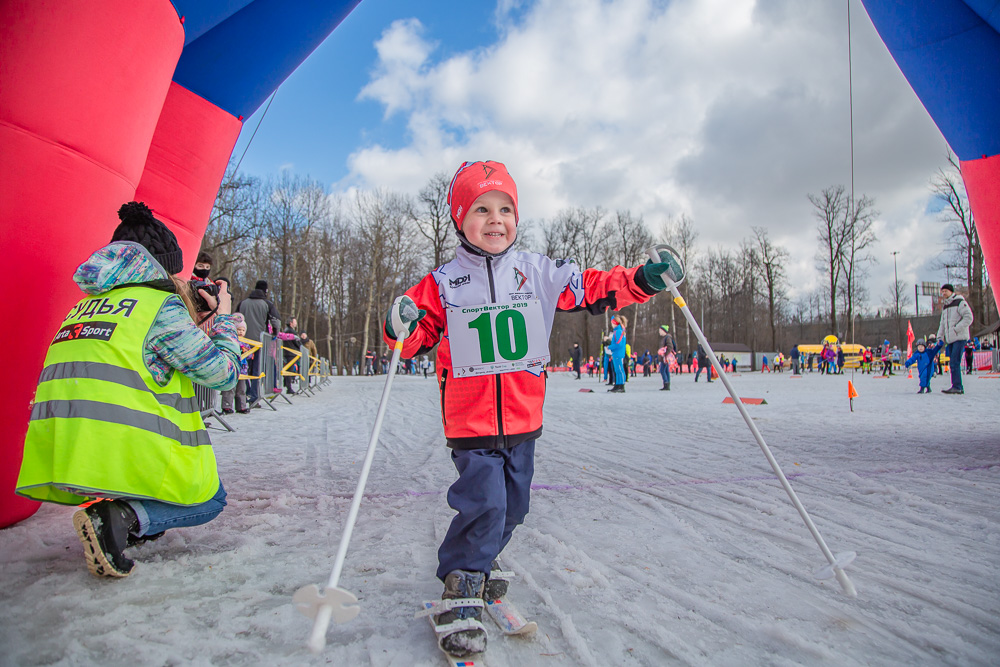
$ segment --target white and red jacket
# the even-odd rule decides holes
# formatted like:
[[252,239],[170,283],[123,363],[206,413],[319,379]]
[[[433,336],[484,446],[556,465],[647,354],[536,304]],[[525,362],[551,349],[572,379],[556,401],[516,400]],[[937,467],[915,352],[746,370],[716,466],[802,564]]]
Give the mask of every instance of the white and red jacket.
[[[588,311],[594,314],[649,300],[656,292],[646,281],[640,267],[631,268],[615,267],[609,271],[590,269],[583,271],[572,261],[555,260],[541,254],[513,251],[494,257],[477,256],[459,245],[455,259],[435,269],[406,293],[427,313],[403,344],[402,357],[409,358],[424,353],[440,342],[436,355],[436,370],[441,394],[442,418],[448,446],[457,449],[504,449],[541,435],[546,376],[543,372],[518,371],[496,375],[453,378],[445,308],[451,306],[473,306],[488,303],[505,303],[536,298],[540,301],[547,340],[550,335],[555,311]],[[391,347],[396,342],[386,335],[385,340]]]

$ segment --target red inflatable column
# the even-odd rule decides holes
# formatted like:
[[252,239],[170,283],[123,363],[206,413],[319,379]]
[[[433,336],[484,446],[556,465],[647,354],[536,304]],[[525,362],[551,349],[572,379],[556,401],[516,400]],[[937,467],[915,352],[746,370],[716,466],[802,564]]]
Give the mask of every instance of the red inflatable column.
[[[1000,154],[989,157],[961,162],[961,169],[980,242],[983,250],[986,266],[995,298],[1000,304]],[[978,325],[986,326],[988,322],[983,322]]]
[[225,169],[242,126],[242,121],[175,82],[171,86],[152,141],[143,174],[136,193],[136,199],[145,202],[175,233],[183,251],[186,278],[193,267]]
[[0,528],[32,515],[38,504],[14,495],[31,402],[47,346],[69,308],[82,294],[70,279],[75,268],[89,253],[107,242],[117,222],[116,209],[134,194],[185,37],[177,15],[170,1],[124,2],[117,0],[6,0],[0,13],[0,172],[4,175],[0,201],[0,249],[8,284],[2,291],[2,306],[10,321],[0,334],[0,352],[4,359],[4,376],[0,386]]

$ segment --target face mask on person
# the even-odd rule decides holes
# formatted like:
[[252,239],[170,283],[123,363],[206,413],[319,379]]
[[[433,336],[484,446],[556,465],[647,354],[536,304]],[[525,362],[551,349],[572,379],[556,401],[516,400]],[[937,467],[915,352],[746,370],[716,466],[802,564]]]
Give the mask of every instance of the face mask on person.
[[205,280],[209,277],[210,272],[210,268],[196,268],[193,270],[193,274],[200,279]]

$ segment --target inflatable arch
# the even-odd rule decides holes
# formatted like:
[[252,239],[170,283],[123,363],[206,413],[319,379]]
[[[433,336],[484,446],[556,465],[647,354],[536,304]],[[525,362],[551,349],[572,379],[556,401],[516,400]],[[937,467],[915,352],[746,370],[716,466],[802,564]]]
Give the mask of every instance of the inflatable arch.
[[38,504],[14,495],[30,404],[49,340],[79,292],[70,278],[75,267],[94,249],[107,242],[116,224],[114,210],[132,198],[143,200],[174,230],[191,270],[218,189],[243,122],[361,1],[357,0],[152,0],[141,2],[123,0],[7,0],[0,11],[0,163],[5,178],[0,203],[0,250],[9,280],[3,302],[10,321],[3,334],[5,377],[0,386],[0,528],[34,514]]
[[[50,337],[79,293],[69,276],[90,251],[107,241],[115,225],[113,213],[122,202],[134,198],[146,201],[177,234],[190,270],[242,122],[339,24],[361,0],[151,0],[139,3],[126,0],[7,0],[0,11],[0,163],[4,176],[4,196],[0,198],[0,245],[9,284],[3,291],[8,320],[0,346],[5,352],[7,375],[0,387],[0,528],[32,515],[38,505],[14,495],[31,398]],[[862,0],[877,30],[905,76],[959,158],[990,275],[1000,276],[1000,43],[1000,0]]]
[[1000,112],[1000,0],[862,0],[870,18],[900,69],[960,161],[960,166],[995,295],[1000,285]]

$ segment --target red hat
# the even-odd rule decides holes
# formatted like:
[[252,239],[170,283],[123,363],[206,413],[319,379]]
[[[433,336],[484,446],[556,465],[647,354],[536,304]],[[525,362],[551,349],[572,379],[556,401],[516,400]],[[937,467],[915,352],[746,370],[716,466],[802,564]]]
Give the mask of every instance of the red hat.
[[483,194],[490,191],[499,191],[510,195],[514,205],[515,221],[518,221],[516,184],[503,164],[495,161],[464,162],[457,171],[451,182],[448,195],[448,202],[451,208],[451,214],[458,230],[461,231],[464,218],[474,201]]

